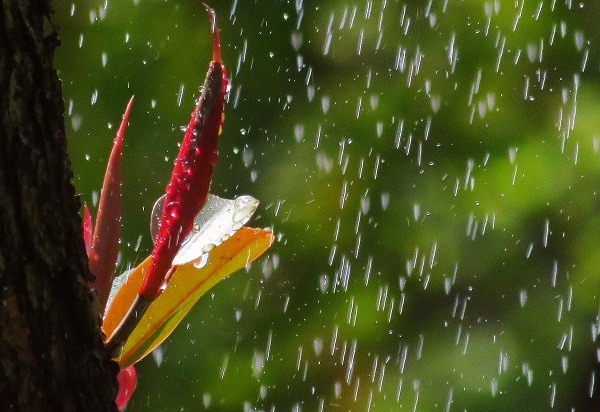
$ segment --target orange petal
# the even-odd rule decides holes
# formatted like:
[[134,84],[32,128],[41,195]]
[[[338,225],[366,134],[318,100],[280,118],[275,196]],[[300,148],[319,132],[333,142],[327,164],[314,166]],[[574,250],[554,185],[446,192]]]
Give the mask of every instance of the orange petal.
[[[166,339],[198,300],[205,293],[217,283],[235,271],[244,267],[265,252],[273,241],[273,234],[267,230],[243,227],[230,238],[210,252],[207,263],[198,269],[200,259],[177,267],[166,289],[152,304],[129,337],[117,362],[123,368],[136,362],[145,356]],[[139,287],[150,264],[150,259],[148,258],[132,270],[127,281],[120,288],[108,307],[102,328],[105,335],[110,336],[128,310],[136,296]]]

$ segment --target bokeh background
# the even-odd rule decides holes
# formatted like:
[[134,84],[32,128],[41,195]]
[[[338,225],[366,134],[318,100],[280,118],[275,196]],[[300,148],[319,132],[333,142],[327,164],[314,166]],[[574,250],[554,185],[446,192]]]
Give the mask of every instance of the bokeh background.
[[[127,411],[423,411],[594,410],[598,405],[598,356],[600,269],[600,46],[600,3],[593,1],[342,0],[314,1],[227,1],[214,1],[231,87],[212,192],[226,198],[249,193],[262,201],[253,225],[273,228],[278,239],[266,257],[219,284],[206,296],[160,350],[137,365],[139,385]],[[151,207],[164,190],[187,121],[210,58],[210,27],[200,1],[79,1],[54,3],[62,44],[56,59],[64,87],[68,141],[77,187],[83,201],[95,204],[115,130],[130,95],[136,96],[125,143],[123,213],[120,272],[143,259],[151,249],[148,225]]]

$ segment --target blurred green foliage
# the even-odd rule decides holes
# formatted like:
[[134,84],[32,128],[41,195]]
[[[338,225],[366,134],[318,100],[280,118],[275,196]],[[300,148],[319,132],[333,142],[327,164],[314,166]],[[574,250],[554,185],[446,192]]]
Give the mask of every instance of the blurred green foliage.
[[[139,386],[127,410],[164,411],[314,410],[392,411],[409,410],[591,410],[598,405],[597,347],[600,238],[599,197],[600,171],[599,4],[592,1],[399,1],[245,2],[232,1],[214,3],[220,25],[224,59],[233,80],[212,191],[224,197],[250,193],[262,201],[254,226],[272,226],[279,238],[268,257],[219,284],[163,346],[159,363],[149,357],[138,365]],[[76,185],[83,200],[92,203],[99,188],[115,130],[130,94],[137,96],[126,135],[121,271],[143,259],[151,249],[147,223],[153,202],[164,190],[179,142],[210,58],[209,22],[199,1],[81,1],[55,5],[63,45],[56,56],[68,111],[66,120]]]

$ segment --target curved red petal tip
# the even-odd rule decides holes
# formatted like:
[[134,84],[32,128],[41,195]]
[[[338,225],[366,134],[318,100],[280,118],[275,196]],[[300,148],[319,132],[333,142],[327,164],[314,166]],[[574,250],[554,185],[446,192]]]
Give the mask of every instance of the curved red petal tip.
[[132,365],[118,372],[117,378],[119,386],[119,391],[115,401],[119,410],[123,410],[126,406],[132,395],[136,387],[137,383],[137,375],[135,369],[133,365]]
[[216,15],[213,9],[209,7],[205,2],[203,4],[209,16],[211,24],[211,29],[213,36],[213,55],[212,60],[215,62],[222,63],[220,42],[219,33],[218,27],[216,23]]
[[125,111],[123,115],[123,118],[118,130],[116,138],[119,143],[122,142],[127,124],[131,108],[134,100],[134,96],[131,96],[131,97],[126,107]]

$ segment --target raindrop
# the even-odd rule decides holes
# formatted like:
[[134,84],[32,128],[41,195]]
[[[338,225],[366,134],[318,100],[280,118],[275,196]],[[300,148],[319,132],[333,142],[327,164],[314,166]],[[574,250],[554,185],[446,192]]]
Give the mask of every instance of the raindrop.
[[420,206],[418,203],[414,203],[413,206],[413,216],[415,221],[417,221],[419,219],[420,215]]
[[313,346],[316,356],[319,357],[322,351],[323,346],[323,342],[321,338],[315,338],[313,342]]
[[530,43],[527,47],[527,55],[530,62],[534,62],[536,60],[537,54],[538,52],[537,47],[534,43]]
[[563,374],[564,374],[567,372],[568,366],[568,356],[564,355],[561,358],[561,366]]
[[385,210],[388,208],[389,204],[390,196],[388,192],[385,192],[381,194],[381,205],[383,210]]
[[331,159],[323,152],[318,152],[316,156],[316,162],[317,166],[320,171],[324,171],[326,173],[330,173],[331,170],[333,165],[333,159]]
[[298,51],[300,48],[302,44],[302,33],[296,31],[292,33],[291,39],[291,43],[295,51]]
[[315,93],[315,87],[311,85],[310,85],[308,86],[307,87],[307,94],[308,100],[310,103],[314,99]]
[[360,56],[362,52],[362,48],[364,37],[364,29],[361,29],[359,35],[357,46],[356,53]]
[[152,351],[152,355],[157,365],[157,366],[161,366],[163,359],[163,350],[161,345],[159,345]]
[[229,358],[229,354],[226,354],[223,359],[223,361],[220,370],[220,378],[223,379],[225,375],[227,369]]
[[322,109],[324,114],[325,114],[329,111],[330,101],[329,97],[327,96],[323,96],[322,99]]
[[509,160],[511,164],[514,164],[516,160],[516,156],[518,149],[519,148],[514,147],[510,147],[509,150]]
[[440,97],[437,95],[432,95],[431,98],[431,103],[432,111],[435,113],[437,113],[440,107],[441,102],[440,101]]
[[267,395],[267,387],[265,385],[261,385],[259,391],[259,395],[260,399],[265,399]]
[[584,41],[584,36],[583,32],[579,31],[575,31],[574,36],[575,45],[578,51],[581,51],[583,47]]
[[495,107],[495,94],[493,93],[489,93],[486,95],[487,101],[487,107],[490,111],[491,110]]
[[564,299],[560,298],[558,300],[557,320],[557,322],[561,322],[563,314],[563,300]]
[[93,105],[97,102],[98,98],[98,93],[99,95],[98,89],[95,89],[93,93],[92,92],[91,101],[91,105]]
[[245,146],[243,150],[242,156],[244,165],[246,167],[250,167],[248,166],[252,163],[253,157],[253,151],[247,146]]
[[403,382],[403,378],[399,378],[398,386],[396,392],[396,402],[399,402],[400,400],[401,395],[402,391]]
[[417,360],[421,359],[423,351],[424,341],[424,335],[422,334],[420,334],[417,348],[416,357]]
[[105,0],[104,4],[99,7],[99,12],[100,20],[104,20],[104,19],[106,16],[106,12],[108,5],[108,0]]
[[180,86],[177,96],[177,106],[179,107],[181,106],[185,90],[185,84],[181,83]]
[[444,277],[444,290],[446,295],[450,295],[449,294],[451,290],[452,283],[452,279],[447,277]]
[[261,265],[262,273],[265,278],[269,278],[272,274],[273,270],[273,267],[269,259],[263,259]]
[[[323,50],[322,52],[324,56],[328,56],[330,48],[332,39],[332,34],[329,26],[329,28],[326,34],[325,42],[323,46]],[[333,20],[333,14],[331,15],[330,24],[330,26]]]
[[337,380],[334,384],[334,397],[337,399],[339,399],[341,395],[341,389],[342,387],[340,382],[338,381]]
[[329,285],[329,279],[328,275],[324,274],[320,276],[319,282],[319,286],[320,290],[322,293],[326,293]]
[[252,362],[252,367],[253,375],[256,379],[257,378],[259,377],[265,365],[264,353],[256,352],[255,351]]
[[546,219],[544,225],[543,237],[542,239],[544,248],[546,248],[548,245],[548,239],[551,232],[550,233],[549,223],[549,219]]
[[204,267],[208,262],[209,257],[208,253],[203,253],[198,259],[193,262],[193,267],[197,269],[200,269]]
[[358,103],[356,105],[356,118],[358,119],[360,116],[360,110],[362,107],[362,97],[361,95],[358,99]]
[[371,95],[370,100],[370,104],[371,110],[375,110],[378,106],[379,102],[379,97],[376,95]]
[[369,198],[366,193],[361,199],[361,211],[363,215],[366,215],[368,213],[370,205],[370,198]]
[[303,138],[304,134],[304,124],[296,124],[294,128],[294,135],[297,142],[301,142]]
[[519,300],[521,307],[524,307],[527,300],[527,294],[526,290],[522,289],[519,292]]
[[379,168],[381,161],[380,154],[376,155],[374,167],[373,172],[373,179],[376,180],[378,176]]
[[523,9],[523,8],[525,1],[523,0],[520,3],[520,7],[513,21],[512,30],[513,32],[516,31],[518,23],[522,15]]
[[383,131],[383,123],[379,121],[376,125],[376,130],[377,136],[379,139],[382,135]]
[[365,286],[368,286],[371,272],[372,268],[373,258],[372,256],[369,256],[367,263],[367,265],[365,271],[364,280],[365,278]]
[[346,181],[344,181],[342,187],[341,193],[340,196],[340,200],[339,205],[340,209],[343,209],[344,207],[345,201],[347,200],[348,194],[348,182]]
[[357,346],[357,340],[353,338],[350,348],[350,352],[348,356],[348,359],[346,372],[345,376],[346,380],[346,382],[348,385],[351,381],[354,370],[355,364],[355,358]]
[[77,132],[81,126],[82,122],[82,118],[81,116],[76,114],[71,117],[71,125],[74,131]]
[[288,296],[286,296],[284,301],[283,308],[283,313],[286,313],[289,306],[290,298],[289,294]]

